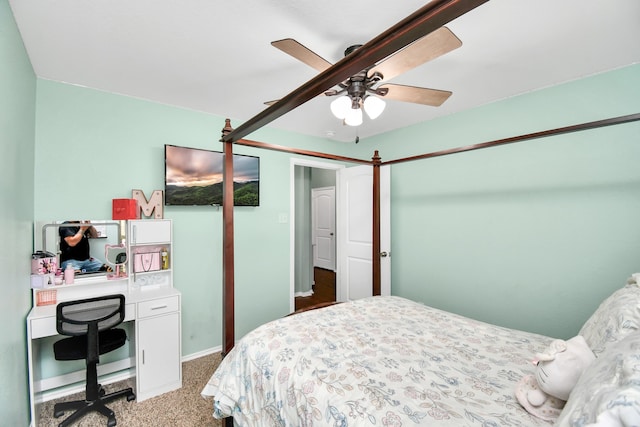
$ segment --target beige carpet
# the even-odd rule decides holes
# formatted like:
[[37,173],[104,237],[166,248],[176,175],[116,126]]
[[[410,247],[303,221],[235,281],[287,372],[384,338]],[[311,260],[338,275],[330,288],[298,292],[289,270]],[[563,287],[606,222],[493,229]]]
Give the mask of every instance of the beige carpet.
[[[205,399],[199,394],[220,362],[220,352],[183,363],[183,388],[140,402],[127,402],[125,397],[108,405],[116,414],[117,426],[122,427],[222,427],[222,422],[212,417],[213,407],[211,398]],[[41,407],[39,427],[51,427],[56,426],[72,412],[70,412],[57,419],[53,417],[53,404],[59,401],[78,400],[83,398],[85,392],[60,399],[43,403]],[[73,425],[79,427],[98,427],[107,425],[107,418],[97,413],[93,413],[86,416]],[[120,389],[134,386],[134,379],[124,381],[104,386],[107,393]]]

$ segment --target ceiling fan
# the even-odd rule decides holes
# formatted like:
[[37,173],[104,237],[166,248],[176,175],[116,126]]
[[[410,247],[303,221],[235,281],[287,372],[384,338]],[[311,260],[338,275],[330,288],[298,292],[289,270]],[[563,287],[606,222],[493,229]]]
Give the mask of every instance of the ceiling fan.
[[[362,109],[373,120],[384,111],[385,104],[382,98],[433,106],[439,106],[451,96],[452,92],[448,91],[412,86],[385,83],[393,78],[422,64],[460,47],[463,43],[446,27],[441,27],[380,62],[350,77],[335,88],[325,92],[324,96],[333,96],[342,95],[331,103],[331,110],[336,117],[343,120],[347,125],[356,126],[362,124]],[[332,64],[294,39],[288,38],[272,42],[272,45],[298,60],[321,72],[329,68]],[[363,45],[352,45],[345,50],[345,57]],[[269,101],[268,105],[276,101]]]

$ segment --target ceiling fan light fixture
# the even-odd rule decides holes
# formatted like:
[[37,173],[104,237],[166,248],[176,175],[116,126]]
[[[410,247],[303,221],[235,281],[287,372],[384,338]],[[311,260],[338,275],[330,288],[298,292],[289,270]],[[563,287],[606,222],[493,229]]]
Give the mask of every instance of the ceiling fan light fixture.
[[350,98],[347,96],[340,96],[330,103],[330,108],[335,117],[342,120],[346,118],[352,105]]
[[346,115],[344,119],[346,125],[351,126],[358,126],[362,124],[363,120],[363,118],[362,109],[358,108],[354,109],[355,108],[350,108]]
[[373,120],[380,116],[384,110],[386,106],[386,102],[379,97],[371,96],[367,96],[364,100],[364,109],[367,114],[369,118]]

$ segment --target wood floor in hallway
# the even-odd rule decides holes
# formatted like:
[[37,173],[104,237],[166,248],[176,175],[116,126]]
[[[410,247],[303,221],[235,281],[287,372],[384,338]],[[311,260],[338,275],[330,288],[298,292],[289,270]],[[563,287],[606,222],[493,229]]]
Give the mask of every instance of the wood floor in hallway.
[[295,307],[296,311],[320,304],[330,303],[336,301],[336,276],[334,271],[324,269],[315,267],[314,270],[314,276],[313,295],[306,297],[295,297]]

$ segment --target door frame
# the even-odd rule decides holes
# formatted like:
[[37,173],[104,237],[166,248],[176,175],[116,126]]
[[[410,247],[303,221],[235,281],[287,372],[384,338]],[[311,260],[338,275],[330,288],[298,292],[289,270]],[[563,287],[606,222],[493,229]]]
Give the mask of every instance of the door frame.
[[[295,312],[295,258],[296,254],[295,247],[295,224],[296,220],[295,215],[295,166],[309,167],[312,168],[333,170],[337,173],[338,170],[346,167],[344,165],[299,158],[290,158],[290,212],[289,216],[290,230],[290,306],[290,312]],[[336,283],[338,283],[338,278],[340,273],[336,259]],[[336,178],[336,194],[339,194],[339,184]],[[339,202],[336,196],[336,211],[338,211],[338,206]]]

